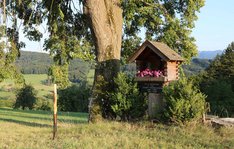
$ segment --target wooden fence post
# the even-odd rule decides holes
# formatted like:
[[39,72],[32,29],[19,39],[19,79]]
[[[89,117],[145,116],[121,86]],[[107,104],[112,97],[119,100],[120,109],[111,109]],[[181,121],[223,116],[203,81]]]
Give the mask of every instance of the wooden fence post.
[[57,131],[57,86],[58,85],[54,84],[54,98],[53,105],[54,103],[54,108],[53,113],[54,111],[53,116],[53,139],[55,139]]

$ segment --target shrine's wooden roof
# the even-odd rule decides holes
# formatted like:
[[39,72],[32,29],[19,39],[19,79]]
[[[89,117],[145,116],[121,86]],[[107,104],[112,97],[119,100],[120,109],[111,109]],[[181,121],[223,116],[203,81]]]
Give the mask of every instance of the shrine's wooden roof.
[[129,59],[129,61],[130,63],[135,61],[145,49],[150,49],[162,59],[165,61],[184,61],[183,58],[168,46],[165,44],[161,42],[157,42],[146,40],[136,51]]

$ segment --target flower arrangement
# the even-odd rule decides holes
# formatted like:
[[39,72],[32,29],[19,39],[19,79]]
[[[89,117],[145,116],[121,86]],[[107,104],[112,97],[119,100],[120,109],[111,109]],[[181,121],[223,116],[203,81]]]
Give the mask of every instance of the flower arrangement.
[[145,70],[139,71],[137,72],[137,76],[140,77],[158,77],[163,76],[163,71],[159,70],[151,70],[147,68]]

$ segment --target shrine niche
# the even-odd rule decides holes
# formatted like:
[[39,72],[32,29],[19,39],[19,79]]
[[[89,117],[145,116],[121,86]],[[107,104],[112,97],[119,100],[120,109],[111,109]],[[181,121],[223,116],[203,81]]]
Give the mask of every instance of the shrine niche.
[[135,62],[136,64],[136,74],[135,81],[137,81],[139,85],[141,91],[150,93],[149,94],[149,114],[153,115],[152,114],[154,110],[153,109],[154,105],[160,107],[160,104],[162,104],[162,98],[161,94],[162,90],[162,87],[172,81],[175,80],[179,79],[179,65],[183,62],[183,58],[173,50],[165,44],[161,42],[155,42],[146,40],[136,51],[129,59],[129,63],[131,63]]

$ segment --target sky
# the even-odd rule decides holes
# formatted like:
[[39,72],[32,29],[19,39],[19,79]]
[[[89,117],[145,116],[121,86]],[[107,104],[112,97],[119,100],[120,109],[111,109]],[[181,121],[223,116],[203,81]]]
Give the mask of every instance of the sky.
[[[192,36],[195,37],[197,46],[199,51],[207,51],[222,50],[226,48],[233,40],[234,42],[234,0],[206,0],[205,5],[205,6],[201,8],[200,13],[197,13],[198,17],[198,19],[195,23],[195,28],[193,29]],[[43,50],[43,42],[32,42],[27,40],[22,37],[22,33],[20,36],[23,41],[25,41],[27,45],[26,48],[22,49],[23,50],[29,51],[46,52],[44,51]],[[44,31],[43,30],[43,34],[49,36],[47,35],[49,34]]]
[[222,50],[226,48],[233,40],[234,42],[234,0],[206,0],[205,6],[201,8],[200,12],[198,15],[198,19],[195,24],[196,25],[194,29],[193,30],[192,36],[194,36],[195,37],[197,46],[199,51],[207,51]]

